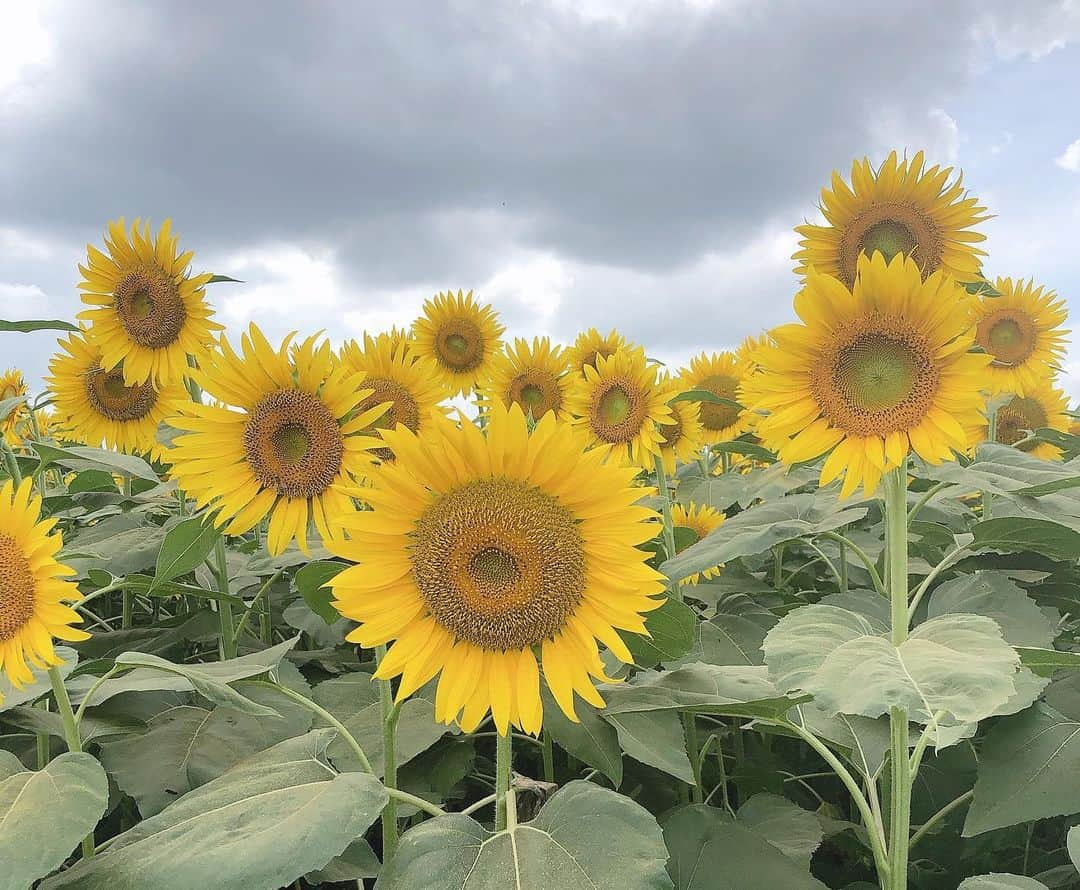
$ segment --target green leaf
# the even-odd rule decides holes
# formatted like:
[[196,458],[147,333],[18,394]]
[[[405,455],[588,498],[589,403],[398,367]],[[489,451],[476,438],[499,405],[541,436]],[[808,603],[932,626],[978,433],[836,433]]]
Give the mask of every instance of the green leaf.
[[15,332],[26,333],[42,331],[65,331],[76,332],[80,329],[69,321],[55,320],[26,320],[14,321],[0,320],[0,333],[7,332]]
[[1080,670],[1080,653],[1062,651],[1044,648],[1017,647],[1016,651],[1019,655],[1023,665],[1029,668],[1038,676],[1048,677],[1058,670]]
[[817,535],[855,522],[866,516],[867,508],[843,506],[835,498],[823,499],[811,494],[796,494],[775,502],[754,507],[729,519],[712,533],[662,565],[661,570],[671,579],[680,580],[693,574],[740,557],[764,552],[776,545],[802,537]]
[[796,707],[788,716],[789,721],[807,728],[816,735],[849,750],[848,760],[868,779],[875,779],[882,767],[891,745],[890,724],[888,717],[870,718],[854,715],[839,714],[831,715],[826,713],[810,701]]
[[687,401],[711,404],[731,408],[737,410],[744,410],[744,406],[734,400],[719,396],[707,390],[698,389],[683,392],[668,400],[669,403]]
[[207,283],[245,283],[241,280],[237,279],[221,274],[214,274],[209,278]]
[[966,878],[958,886],[957,890],[1050,890],[1044,883],[1029,877],[1006,874],[993,873],[979,876]]
[[10,415],[27,402],[27,395],[18,395],[13,397],[0,400],[0,422],[7,420]]
[[[26,732],[50,735],[59,739],[65,739],[65,730],[60,713],[29,706],[20,706],[3,711],[0,721],[14,726]],[[120,715],[115,716],[107,715],[98,716],[88,711],[80,723],[81,738],[84,746],[101,739],[145,732],[146,725],[143,721]]]
[[82,839],[92,831],[105,811],[108,800],[108,782],[104,770],[91,755],[83,753],[64,753],[38,772],[18,772],[0,782],[0,871],[0,890],[26,890],[33,882],[58,868]]
[[154,580],[151,589],[162,583],[187,574],[202,564],[213,550],[220,535],[219,530],[199,517],[193,517],[182,521],[170,529],[165,537],[157,557]]
[[597,710],[587,703],[579,702],[574,707],[579,722],[570,721],[555,702],[546,686],[541,686],[544,713],[543,730],[550,734],[553,741],[569,754],[596,769],[609,778],[614,787],[618,788],[622,782],[623,770],[622,754],[616,729],[601,718]]
[[376,885],[377,890],[503,890],[510,887],[526,890],[668,890],[673,886],[663,866],[667,857],[660,829],[652,815],[629,798],[587,782],[574,781],[557,791],[533,821],[516,825],[514,830],[493,834],[469,817],[457,814],[430,820],[404,834],[396,856],[385,867]]
[[1080,553],[1080,533],[1064,525],[1049,520],[1018,517],[1003,517],[981,521],[972,527],[974,538],[973,546],[1005,552],[1030,551],[1055,559],[1075,561]]
[[694,784],[694,774],[686,752],[686,743],[683,725],[677,712],[673,710],[649,711],[604,715],[604,719],[615,728],[621,750],[639,762],[655,768],[675,777],[688,784]]
[[327,625],[331,625],[340,620],[341,616],[331,604],[333,597],[332,589],[323,586],[347,567],[344,563],[328,561],[315,561],[304,565],[295,575],[294,584],[310,609],[322,618]]
[[821,844],[824,834],[821,824],[815,814],[806,810],[784,797],[769,793],[755,794],[741,806],[737,813],[736,822],[752,830],[808,871],[813,853]]
[[769,463],[776,463],[777,457],[775,453],[757,443],[738,439],[726,442],[715,443],[710,446],[711,451],[716,454],[725,453],[738,454]]
[[762,644],[767,630],[761,624],[740,615],[718,614],[708,621],[697,623],[694,647],[682,658],[665,665],[670,668],[680,667],[697,662],[719,665],[761,665],[763,661]]
[[386,789],[372,776],[358,773],[336,774],[322,759],[329,733],[317,732],[284,742],[251,757],[208,784],[187,794],[161,812],[116,837],[104,852],[43,883],[42,889],[113,890],[190,890],[194,887],[212,887],[216,890],[275,890],[326,864],[366,831],[388,800]]
[[368,842],[362,837],[351,843],[340,856],[335,857],[323,867],[305,876],[307,883],[316,887],[325,883],[352,882],[361,882],[363,878],[376,878],[381,868],[381,863]]
[[33,442],[32,446],[46,466],[54,463],[77,471],[89,469],[99,469],[146,480],[157,484],[160,480],[151,466],[139,457],[87,446],[74,446],[62,447],[41,442]]
[[971,282],[964,282],[962,285],[969,294],[993,297],[999,297],[1003,294],[987,281],[973,281]]
[[[47,671],[28,665],[34,677],[33,681],[18,687],[13,686],[5,671],[0,670],[0,712],[34,700],[51,691],[51,681]],[[78,661],[78,654],[75,650],[65,646],[57,646],[54,651],[61,662],[58,666],[61,677],[66,679],[74,669]]]
[[677,890],[823,890],[827,887],[808,874],[807,870],[751,828],[732,819],[720,809],[702,805],[693,805],[680,809],[665,823],[663,835],[670,854],[668,869]]
[[646,617],[646,628],[650,637],[627,632],[621,634],[632,654],[636,665],[647,668],[656,667],[659,663],[677,659],[689,652],[694,643],[697,618],[693,610],[684,603],[669,597],[661,607],[650,612]]
[[1024,822],[1080,812],[1080,713],[1064,714],[1040,702],[1024,712],[999,720],[988,734],[980,753],[974,796],[963,830],[964,837]]
[[1024,591],[1002,573],[978,571],[946,582],[936,588],[928,604],[928,618],[934,618],[945,614],[968,613],[992,618],[999,626],[1004,638],[1010,645],[1028,647],[1050,647],[1056,635],[1055,628],[1046,614]]
[[1080,826],[1073,826],[1069,831],[1067,837],[1067,848],[1074,867],[1080,872]]
[[1016,490],[1015,494],[1019,496],[1034,497],[1041,497],[1045,495],[1080,487],[1080,475],[1075,475]]
[[936,711],[945,711],[953,721],[973,722],[990,715],[1014,694],[1019,658],[1003,639],[995,621],[978,615],[947,615],[922,623],[898,648],[883,634],[881,628],[862,615],[830,605],[813,605],[799,608],[783,618],[766,636],[764,650],[770,676],[782,692],[802,691],[813,696],[816,704],[828,713],[843,713],[874,717],[887,713],[893,706],[906,708],[912,720],[928,724]]

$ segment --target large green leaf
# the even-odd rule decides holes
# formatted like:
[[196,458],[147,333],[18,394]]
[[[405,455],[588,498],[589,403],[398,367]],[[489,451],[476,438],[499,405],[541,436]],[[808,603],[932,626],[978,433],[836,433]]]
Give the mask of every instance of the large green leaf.
[[810,859],[822,842],[824,834],[821,824],[816,815],[779,795],[768,793],[760,793],[754,795],[741,806],[736,816],[737,823],[747,827],[809,871]]
[[1067,838],[1067,848],[1074,867],[1080,872],[1080,826],[1074,826],[1069,831]]
[[767,630],[760,623],[740,615],[718,614],[708,621],[696,623],[694,647],[683,657],[666,665],[673,668],[699,662],[720,665],[760,665],[764,662],[761,647]]
[[332,590],[324,585],[347,567],[344,563],[328,561],[315,561],[307,564],[297,571],[294,580],[296,588],[309,608],[319,616],[329,626],[338,621],[341,617],[330,603],[333,598]]
[[108,800],[108,783],[104,770],[91,755],[83,753],[64,753],[38,772],[18,772],[0,782],[0,886],[0,890],[26,890],[33,882],[58,868],[84,837],[91,833],[105,811]]
[[54,463],[78,471],[89,469],[97,469],[142,479],[155,483],[160,481],[157,475],[149,464],[137,456],[86,446],[74,446],[62,447],[42,442],[33,442],[33,447],[43,461],[48,464]]
[[[5,671],[0,670],[0,712],[35,700],[51,690],[51,683],[47,670],[36,669],[31,666],[30,670],[34,677],[32,682],[16,687],[11,683]],[[78,654],[75,650],[65,646],[59,646],[54,649],[61,662],[58,667],[61,677],[67,678],[74,669],[78,661]]]
[[1028,551],[1041,554],[1050,558],[1075,561],[1080,553],[1080,532],[1054,521],[1044,519],[1020,517],[1001,517],[982,521],[973,525],[974,547],[1005,552]]
[[693,610],[683,602],[670,598],[660,607],[646,615],[646,628],[650,636],[626,632],[622,636],[633,656],[635,665],[650,669],[661,663],[678,659],[690,651],[694,643],[697,618]]
[[622,781],[623,769],[622,756],[617,733],[614,727],[602,719],[596,709],[586,703],[578,702],[575,707],[578,722],[571,721],[561,710],[547,688],[543,686],[541,690],[544,712],[544,731],[550,734],[554,742],[569,754],[598,770],[610,779],[614,787],[618,788]]
[[25,333],[43,331],[67,331],[76,332],[80,329],[69,321],[55,320],[24,320],[16,321],[0,320],[0,333],[7,332],[16,332]]
[[827,714],[811,702],[793,708],[787,719],[804,727],[820,737],[847,750],[849,761],[866,777],[871,779],[878,776],[891,745],[890,724],[888,717],[872,718],[842,714]]
[[613,890],[670,890],[672,884],[663,866],[667,857],[659,827],[650,813],[630,799],[587,782],[575,781],[556,792],[533,821],[516,825],[513,830],[492,834],[468,816],[454,815],[432,819],[404,834],[396,856],[386,865],[376,885],[377,890]]
[[950,721],[973,722],[990,715],[1016,692],[1015,678],[1020,661],[1014,650],[1005,643],[994,620],[982,616],[950,614],[920,624],[899,647],[894,645],[875,623],[862,615],[830,605],[813,605],[794,610],[766,635],[764,647],[769,674],[781,692],[808,692],[823,711],[877,717],[895,707],[905,707],[913,721],[931,723],[935,712],[944,711]]
[[756,469],[746,473],[727,473],[719,475],[702,476],[694,465],[687,466],[688,474],[681,478],[676,493],[676,498],[680,503],[709,505],[724,511],[733,503],[745,508],[757,501],[772,501],[816,480],[819,472],[813,468],[789,467],[785,464],[776,464],[766,469]]
[[686,742],[683,725],[678,713],[672,710],[659,710],[606,715],[604,719],[614,727],[617,733],[619,745],[625,754],[642,763],[664,772],[688,784],[694,784],[694,773],[686,752]]
[[976,572],[946,582],[937,587],[930,599],[927,612],[929,619],[948,614],[965,613],[982,615],[993,619],[998,625],[1005,640],[1011,645],[1019,647],[1050,647],[1056,635],[1055,627],[1045,612],[1027,594],[1005,575],[994,572]]
[[323,866],[365,832],[388,800],[387,792],[373,776],[358,773],[336,774],[322,759],[329,733],[315,732],[283,743],[256,755],[115,838],[105,852],[43,883],[42,890],[65,888],[79,890],[190,890],[207,886],[219,890],[276,890]]
[[662,565],[661,570],[671,579],[678,580],[739,557],[761,553],[776,545],[802,537],[811,536],[842,527],[862,519],[867,513],[866,507],[842,505],[834,498],[824,498],[814,494],[796,494],[775,502],[761,505],[734,516],[712,533]]
[[974,877],[965,878],[960,884],[956,890],[1050,890],[1044,883],[1029,877],[1006,874],[993,873]]
[[164,539],[157,557],[153,587],[191,572],[205,561],[214,548],[216,542],[220,536],[220,532],[210,523],[199,517],[194,517],[182,521],[170,529]]
[[719,809],[701,805],[693,805],[679,810],[665,823],[663,835],[670,854],[668,868],[677,890],[813,890],[826,890],[826,886],[812,877],[804,867],[767,840],[751,827],[732,819]]
[[980,754],[974,796],[964,827],[964,835],[969,836],[1033,820],[1080,812],[1080,713],[1063,714],[1051,707],[1040,703],[1020,713],[997,722],[986,738]]
[[1041,648],[1018,647],[1017,651],[1021,659],[1022,664],[1039,676],[1048,677],[1058,670],[1080,670],[1080,653]]

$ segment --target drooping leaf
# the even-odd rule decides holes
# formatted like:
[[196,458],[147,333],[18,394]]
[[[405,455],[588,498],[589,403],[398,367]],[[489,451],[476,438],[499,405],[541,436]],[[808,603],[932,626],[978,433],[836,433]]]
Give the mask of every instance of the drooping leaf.
[[623,770],[622,755],[616,730],[612,725],[602,719],[596,709],[586,703],[576,703],[578,722],[574,722],[565,716],[554,700],[547,688],[543,685],[541,692],[544,710],[544,731],[550,734],[554,742],[569,754],[598,770],[610,779],[614,787],[618,788],[622,781]]
[[220,535],[220,531],[211,524],[198,517],[193,517],[182,521],[170,529],[164,539],[157,557],[154,580],[151,587],[189,573],[204,562],[212,551]]
[[650,612],[646,618],[646,627],[651,637],[627,632],[621,634],[634,658],[634,663],[640,667],[651,668],[661,663],[677,659],[685,655],[693,646],[697,621],[694,611],[684,603],[668,598],[661,607]]
[[329,561],[315,561],[307,564],[297,571],[294,580],[296,588],[310,609],[322,618],[327,625],[332,625],[342,617],[330,604],[333,597],[332,591],[325,584],[347,567],[344,563]]
[[667,667],[674,668],[698,662],[720,665],[760,665],[764,662],[761,647],[767,630],[759,623],[739,615],[719,614],[708,621],[696,623],[694,647],[682,658],[665,663]]
[[736,815],[736,822],[751,830],[808,870],[813,853],[821,844],[824,834],[821,824],[815,814],[801,807],[784,797],[768,793],[760,793],[754,795],[741,806]]
[[604,719],[614,727],[617,733],[619,746],[625,754],[642,763],[664,772],[688,784],[694,783],[693,770],[687,755],[684,729],[678,713],[672,710],[660,710],[604,715]]
[[56,464],[75,470],[98,469],[146,480],[156,484],[160,481],[157,475],[149,464],[137,456],[86,446],[76,445],[63,447],[42,442],[35,442],[31,445],[46,464]]
[[75,332],[79,330],[77,326],[69,322],[62,320],[52,319],[54,320],[26,320],[14,321],[0,320],[0,333],[13,332],[28,333],[42,331],[66,331]]

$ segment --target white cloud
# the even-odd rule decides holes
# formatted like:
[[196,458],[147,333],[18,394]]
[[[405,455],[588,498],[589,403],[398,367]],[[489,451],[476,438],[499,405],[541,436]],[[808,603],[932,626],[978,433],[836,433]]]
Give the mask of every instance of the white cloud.
[[30,66],[46,63],[52,59],[52,42],[41,20],[42,3],[24,1],[7,3],[0,8],[0,94],[19,83],[23,70]]
[[1063,169],[1072,172],[1080,172],[1080,138],[1068,145],[1061,155],[1055,158],[1055,164]]

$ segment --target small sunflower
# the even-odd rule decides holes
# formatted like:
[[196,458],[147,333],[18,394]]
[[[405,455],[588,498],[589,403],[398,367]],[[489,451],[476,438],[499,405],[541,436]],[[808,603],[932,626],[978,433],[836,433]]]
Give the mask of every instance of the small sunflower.
[[[699,457],[705,444],[704,431],[700,418],[699,403],[687,401],[668,402],[672,412],[673,423],[661,425],[659,429],[661,437],[660,449],[663,460],[665,473],[670,477],[674,474],[679,463],[686,463]],[[659,381],[660,387],[673,393],[679,392],[673,381],[665,374]]]
[[494,358],[486,378],[478,386],[485,404],[499,400],[507,407],[514,403],[535,420],[552,410],[561,419],[568,419],[565,406],[572,384],[564,354],[558,346],[552,347],[549,339],[536,337],[531,344],[523,339],[516,339],[512,348],[508,343],[503,353]]
[[[679,385],[685,391],[697,390],[707,392],[721,399],[738,402],[738,389],[741,382],[751,373],[752,366],[731,352],[702,353],[690,361],[689,367],[683,370],[679,379]],[[734,440],[750,428],[751,419],[746,411],[734,405],[710,402],[700,402],[700,415],[706,442],[712,444]]]
[[747,369],[750,374],[758,369],[756,358],[758,351],[770,345],[770,333],[766,331],[757,336],[749,335],[735,348],[734,355],[737,361]]
[[1053,291],[1034,285],[1033,281],[1014,281],[1010,278],[997,278],[995,288],[1001,293],[998,297],[983,296],[975,303],[976,343],[993,358],[989,368],[989,380],[991,393],[1008,392],[1022,395],[1056,373],[1058,364],[1065,356],[1067,331],[1062,329],[1068,315],[1064,300]]
[[584,429],[594,443],[612,446],[624,458],[644,469],[654,469],[656,456],[661,454],[663,438],[660,426],[675,424],[674,412],[668,401],[676,392],[661,387],[656,366],[649,364],[641,347],[630,350],[619,350],[609,357],[597,356],[596,366],[584,365],[584,375],[576,380],[567,403],[567,409],[575,418],[575,424]]
[[586,366],[596,367],[597,357],[607,358],[620,350],[634,350],[635,345],[627,341],[625,337],[613,328],[607,335],[602,335],[596,328],[591,328],[578,335],[573,345],[565,350],[565,356],[568,366],[572,371],[583,374]]
[[822,189],[820,207],[828,225],[807,224],[796,227],[802,249],[792,256],[800,262],[795,271],[804,277],[810,267],[842,280],[850,289],[853,285],[859,256],[882,252],[888,262],[898,253],[912,257],[924,276],[940,270],[965,283],[979,279],[982,250],[973,246],[986,238],[972,227],[990,218],[975,197],[967,196],[960,174],[950,181],[954,168],[935,166],[924,169],[924,155],[920,150],[912,159],[900,161],[894,151],[875,172],[868,159],[853,162],[850,188],[834,170],[831,189]]
[[81,641],[89,638],[89,634],[71,626],[84,620],[66,603],[80,598],[75,583],[61,579],[76,572],[56,561],[55,556],[62,546],[61,534],[50,534],[56,520],[40,520],[41,496],[32,495],[32,480],[26,479],[16,488],[10,479],[0,489],[0,667],[14,686],[20,687],[35,680],[26,662],[43,669],[61,663],[54,650],[52,640]]
[[190,401],[186,388],[179,381],[156,387],[150,380],[134,385],[125,384],[122,366],[103,370],[100,346],[87,337],[85,331],[72,334],[60,342],[62,350],[51,359],[47,379],[57,414],[54,422],[63,437],[95,447],[105,446],[127,453],[149,454],[156,459],[162,458],[163,450],[156,437],[159,425]]
[[421,437],[401,427],[385,434],[398,459],[375,468],[363,495],[372,508],[344,518],[345,537],[330,544],[336,554],[357,563],[331,580],[337,610],[361,624],[347,638],[368,648],[394,641],[375,675],[381,678],[402,677],[397,694],[399,702],[439,674],[435,718],[472,732],[490,710],[500,734],[512,724],[533,735],[541,731],[540,668],[562,712],[575,721],[574,693],[599,708],[604,703],[591,678],[609,683],[598,649],[598,641],[624,662],[632,657],[616,630],[643,633],[645,613],[661,605],[665,579],[646,564],[647,555],[636,546],[655,536],[657,514],[638,503],[644,490],[634,485],[636,470],[605,460],[605,450],[588,449],[572,427],[547,412],[531,432],[518,404],[508,409],[496,402],[487,415],[486,433],[465,418],[460,426],[441,418]]
[[[380,334],[374,338],[365,334],[362,348],[355,340],[345,344],[341,351],[341,359],[345,367],[362,375],[362,387],[371,392],[354,409],[363,412],[378,405],[388,403],[389,407],[373,424],[374,430],[393,429],[400,423],[414,432],[419,432],[429,423],[432,415],[446,413],[440,404],[446,391],[439,382],[434,363],[426,357],[415,357],[406,349],[404,341],[387,334]],[[394,457],[388,448],[381,447],[373,453],[380,459],[388,460]]]
[[[28,394],[28,388],[21,372],[17,369],[9,369],[0,376],[0,402]],[[0,420],[0,435],[12,446],[18,445],[21,441],[17,428],[20,422],[26,415],[27,409],[25,403],[18,406],[4,418]]]
[[88,244],[88,265],[79,267],[84,279],[79,284],[82,301],[92,307],[78,316],[91,322],[91,335],[101,347],[104,368],[111,369],[123,364],[124,381],[131,386],[151,380],[157,384],[181,381],[188,372],[188,355],[199,357],[212,341],[213,333],[223,327],[211,320],[212,312],[205,298],[204,286],[213,276],[208,273],[190,277],[191,252],[178,253],[178,237],[171,234],[171,222],[166,220],[155,239],[148,224],[136,219],[128,233],[123,219],[109,224],[105,245],[107,254]]
[[471,291],[464,295],[460,290],[456,296],[452,293],[441,293],[424,304],[422,317],[415,321],[412,330],[412,351],[419,356],[426,356],[434,362],[440,378],[450,395],[468,394],[478,380],[488,372],[493,359],[500,351],[502,344],[500,338],[506,328],[499,323],[497,314],[490,306],[478,304]]
[[[696,538],[679,549],[680,552],[708,535],[724,523],[726,518],[725,514],[709,506],[692,504],[686,506],[675,503],[672,507],[672,522],[675,527],[688,529],[695,533]],[[695,584],[704,579],[709,579],[718,575],[723,566],[718,565],[682,579],[686,584]]]
[[242,355],[237,354],[222,335],[218,350],[208,353],[192,376],[219,404],[192,405],[168,422],[186,433],[177,436],[165,457],[172,465],[171,475],[199,506],[215,512],[215,524],[234,535],[245,533],[269,514],[267,544],[270,554],[279,555],[294,538],[306,553],[309,516],[325,543],[337,533],[329,521],[353,508],[346,490],[355,484],[373,462],[370,452],[384,443],[378,438],[363,434],[388,409],[385,403],[361,411],[360,407],[374,390],[362,388],[362,376],[338,363],[327,342],[317,347],[312,337],[292,349],[292,334],[275,351],[254,323],[242,339]]
[[[1044,460],[1059,460],[1062,456],[1062,450],[1047,442],[1018,444],[1032,432],[1045,428],[1069,433],[1071,419],[1068,413],[1069,399],[1063,391],[1054,387],[1049,379],[1044,379],[1032,387],[1026,388],[1024,396],[1014,395],[996,411],[996,442],[1007,445],[1017,445],[1022,450]],[[977,442],[986,441],[989,434],[988,423],[983,423],[978,431]]]
[[971,430],[980,424],[983,404],[980,389],[990,357],[969,352],[975,336],[970,323],[970,297],[944,273],[934,273],[924,280],[917,262],[900,254],[887,264],[882,254],[860,258],[853,291],[835,278],[809,271],[805,288],[795,297],[795,308],[804,323],[783,325],[772,332],[775,345],[760,352],[761,369],[742,390],[754,409],[769,413],[757,422],[759,437],[788,464],[811,460],[832,450],[821,471],[822,486],[846,473],[841,495],[846,498],[862,483],[868,496],[874,492],[884,472],[903,465],[910,450],[934,465],[967,448]]

